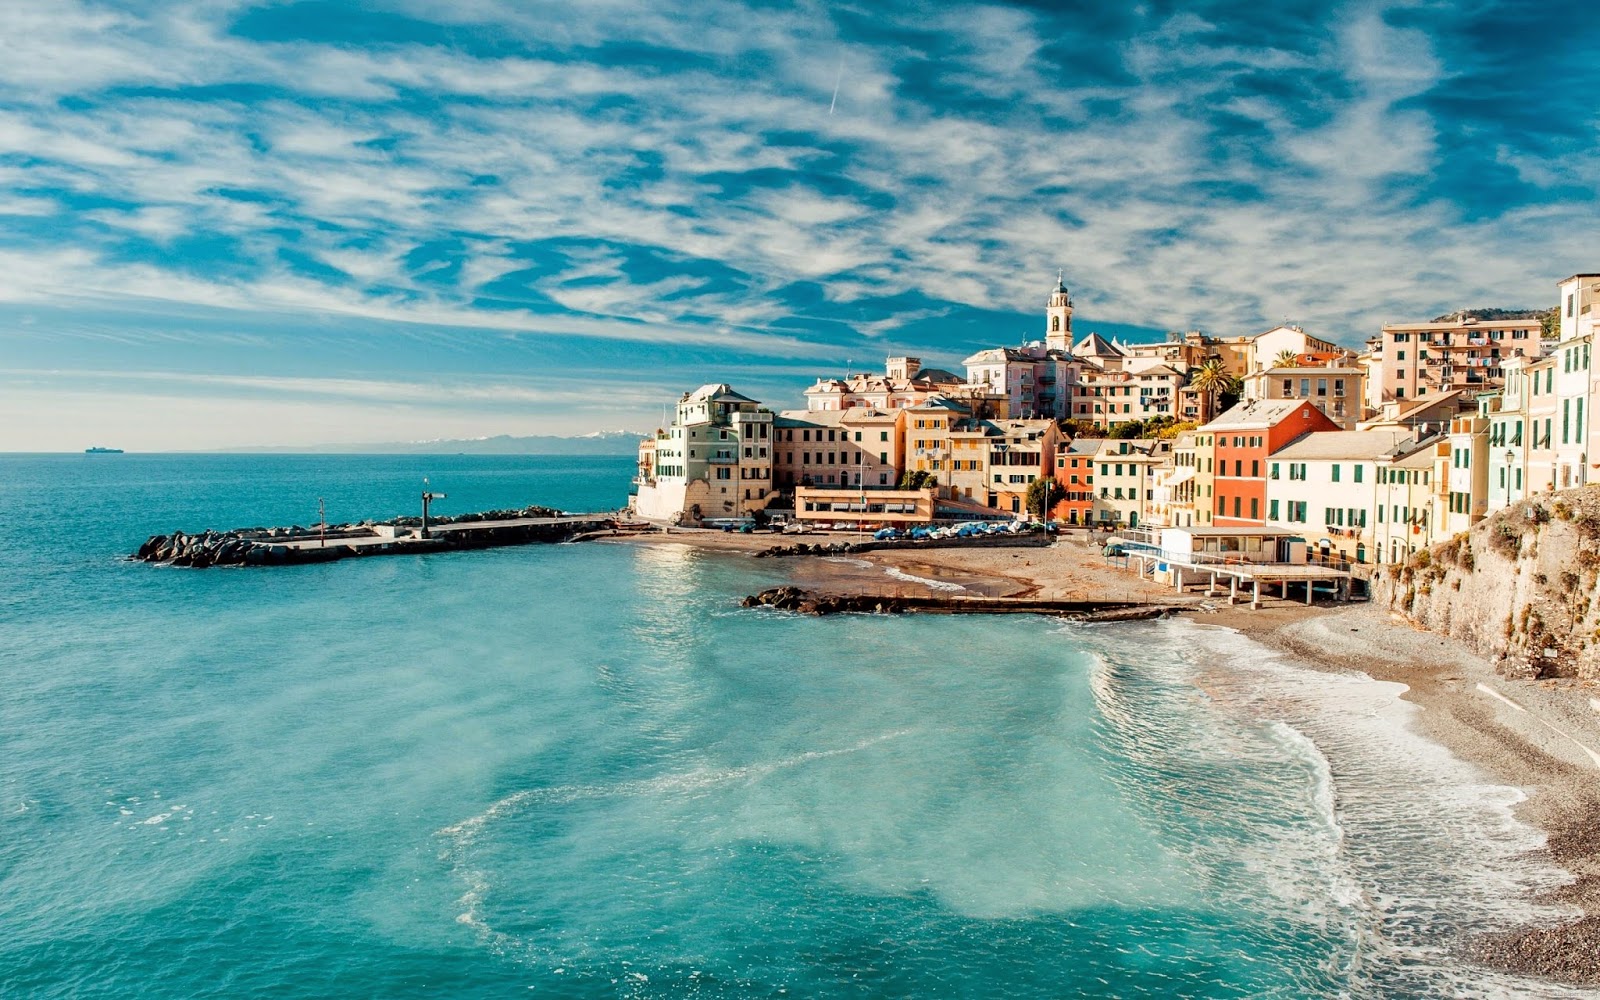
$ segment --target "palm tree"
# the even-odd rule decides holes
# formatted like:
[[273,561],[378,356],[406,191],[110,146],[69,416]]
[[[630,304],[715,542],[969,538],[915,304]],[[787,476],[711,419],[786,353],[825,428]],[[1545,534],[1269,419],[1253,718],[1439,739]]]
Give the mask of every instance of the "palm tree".
[[1189,372],[1189,385],[1202,393],[1208,404],[1206,418],[1215,415],[1217,398],[1230,387],[1231,375],[1223,361],[1219,358],[1213,357]]
[[1299,360],[1299,354],[1292,350],[1286,349],[1279,352],[1274,358],[1272,367],[1278,368],[1287,367],[1297,367]]

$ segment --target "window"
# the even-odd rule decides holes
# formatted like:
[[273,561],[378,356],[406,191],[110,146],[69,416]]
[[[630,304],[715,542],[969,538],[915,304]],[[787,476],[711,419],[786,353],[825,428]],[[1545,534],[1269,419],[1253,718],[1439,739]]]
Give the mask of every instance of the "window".
[[1396,353],[1396,361],[1402,361],[1406,359],[1406,355],[1404,350],[1398,350]]
[[1274,462],[1270,464],[1269,478],[1273,480],[1279,479],[1279,463]]
[[1251,477],[1260,477],[1260,464],[1259,460],[1252,460],[1252,468]]
[[1363,467],[1358,463],[1353,466],[1353,482],[1359,484],[1363,482]]
[[1278,520],[1279,514],[1279,500],[1270,498],[1268,510],[1268,519],[1274,521]]
[[1250,518],[1253,520],[1259,519],[1259,499],[1252,497],[1250,501]]

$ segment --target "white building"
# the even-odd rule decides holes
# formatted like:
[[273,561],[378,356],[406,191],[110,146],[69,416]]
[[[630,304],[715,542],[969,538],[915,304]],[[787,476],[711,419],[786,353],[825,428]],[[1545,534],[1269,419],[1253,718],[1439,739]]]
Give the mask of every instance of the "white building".
[[1448,440],[1448,477],[1444,510],[1435,512],[1435,524],[1441,533],[1440,539],[1468,530],[1487,515],[1489,467],[1487,399],[1480,404],[1480,411],[1459,416],[1452,420]]
[[641,445],[641,467],[649,454],[650,474],[642,466],[632,504],[638,517],[672,523],[695,523],[724,518],[744,518],[774,499],[772,468],[772,430],[774,414],[757,402],[734,391],[726,384],[708,384],[680,398],[672,426]]
[[1374,501],[1374,545],[1377,562],[1392,564],[1404,562],[1414,553],[1431,545],[1434,540],[1433,524],[1435,452],[1445,438],[1442,432],[1417,439],[1406,439],[1377,461],[1378,486]]
[[1310,552],[1362,563],[1374,560],[1375,541],[1373,509],[1376,503],[1379,460],[1410,435],[1400,430],[1378,431],[1335,431],[1307,434],[1272,455],[1268,467],[1266,523],[1270,526],[1303,532]]

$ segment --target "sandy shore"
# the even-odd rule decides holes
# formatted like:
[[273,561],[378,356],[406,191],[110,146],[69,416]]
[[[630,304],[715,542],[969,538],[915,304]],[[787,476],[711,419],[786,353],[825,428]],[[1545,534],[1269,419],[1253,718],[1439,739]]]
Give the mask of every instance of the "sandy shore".
[[[1548,855],[1576,876],[1554,899],[1581,907],[1586,916],[1564,925],[1532,927],[1471,943],[1471,957],[1490,966],[1575,984],[1600,985],[1600,687],[1573,681],[1510,681],[1496,674],[1489,663],[1453,641],[1425,632],[1369,604],[1316,606],[1270,600],[1258,611],[1149,583],[1101,558],[1098,537],[1068,534],[1049,548],[919,549],[783,558],[794,584],[819,591],[894,596],[941,593],[1189,604],[1196,622],[1232,628],[1322,670],[1363,672],[1376,679],[1406,684],[1404,698],[1422,708],[1417,721],[1425,733],[1498,782],[1522,788],[1529,794],[1518,816],[1548,833]],[[631,538],[642,543],[676,542],[749,553],[798,540],[815,542],[856,540],[847,535],[777,536],[681,531]]]

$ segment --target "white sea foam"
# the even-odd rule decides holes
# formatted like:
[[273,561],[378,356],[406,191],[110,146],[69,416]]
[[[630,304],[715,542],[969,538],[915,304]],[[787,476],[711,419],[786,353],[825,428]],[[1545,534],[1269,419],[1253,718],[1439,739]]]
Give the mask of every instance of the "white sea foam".
[[[1570,881],[1568,874],[1528,853],[1543,845],[1544,835],[1514,817],[1521,790],[1486,780],[1483,774],[1416,730],[1417,707],[1399,699],[1405,687],[1356,674],[1332,674],[1297,664],[1232,631],[1176,621],[1091,633],[1070,627],[1063,630],[1096,643],[1107,661],[1094,687],[1098,706],[1135,764],[1150,767],[1193,765],[1197,781],[1227,773],[1240,785],[1288,766],[1303,776],[1300,791],[1285,799],[1269,823],[1292,833],[1259,851],[1259,839],[1179,846],[1201,865],[1243,862],[1269,894],[1298,916],[1343,926],[1350,950],[1341,965],[1351,996],[1382,996],[1402,992],[1463,996],[1570,995],[1566,990],[1462,965],[1450,951],[1465,936],[1572,913],[1533,901],[1537,892]],[[1223,810],[1249,810],[1238,788],[1198,789],[1223,800]],[[1198,726],[1176,765],[1168,727]],[[1282,780],[1255,791],[1284,795]],[[1334,902],[1331,910],[1314,905],[1323,893]]]
[[885,568],[886,574],[895,579],[907,582],[918,583],[936,591],[957,592],[967,590],[965,586],[956,583],[918,576],[904,572],[896,567],[891,566]]
[[874,564],[867,560],[845,557],[828,557],[824,561],[854,566],[858,568],[872,568]]
[[479,837],[486,828],[531,808],[564,805],[579,801],[646,796],[680,796],[731,783],[758,781],[772,774],[817,761],[855,753],[910,734],[912,730],[902,729],[867,738],[848,746],[799,753],[781,759],[730,768],[697,770],[668,774],[652,778],[598,785],[572,785],[522,790],[503,797],[475,816],[435,831],[449,842],[438,854],[465,888],[457,903],[461,908],[455,922],[473,928],[487,945],[498,953],[527,952],[526,942],[491,926],[480,912],[491,887],[489,873],[469,860]]

